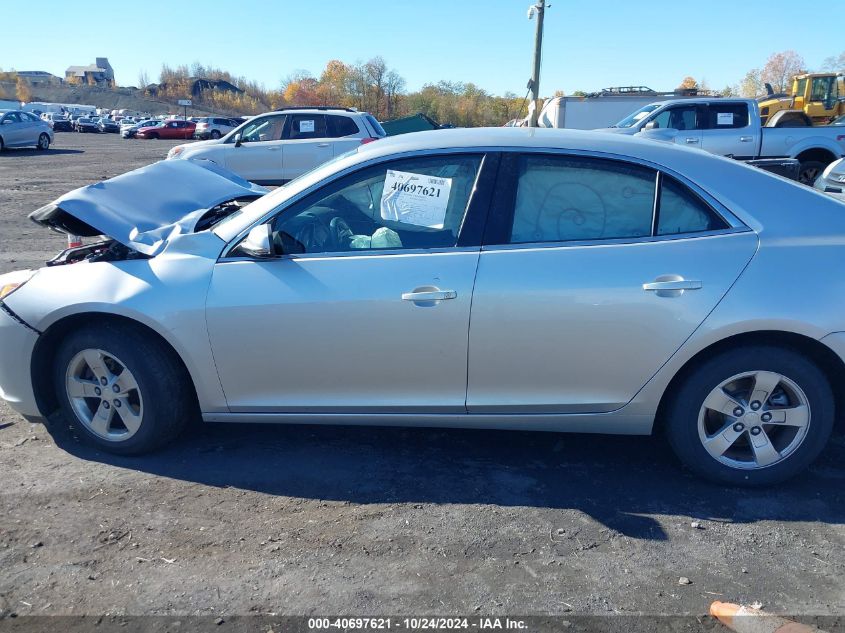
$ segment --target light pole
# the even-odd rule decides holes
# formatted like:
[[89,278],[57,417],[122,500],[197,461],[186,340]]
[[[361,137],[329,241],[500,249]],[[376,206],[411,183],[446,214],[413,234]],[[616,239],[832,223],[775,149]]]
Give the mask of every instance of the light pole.
[[540,110],[539,99],[539,88],[543,33],[544,15],[546,7],[546,0],[537,0],[536,4],[532,4],[528,10],[528,19],[530,20],[536,15],[537,19],[536,23],[534,57],[533,58],[533,69],[532,76],[528,84],[528,88],[530,92],[532,101],[529,107],[529,127],[537,127],[537,123]]

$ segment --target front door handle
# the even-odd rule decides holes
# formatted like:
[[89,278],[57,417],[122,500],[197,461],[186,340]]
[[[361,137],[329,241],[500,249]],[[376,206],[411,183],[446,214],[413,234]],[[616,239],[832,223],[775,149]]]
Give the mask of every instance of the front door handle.
[[329,147],[329,143],[321,143],[316,145],[318,146],[316,147],[322,148]]
[[688,144],[694,144],[699,142],[699,139],[694,137],[689,137],[685,139],[685,142]]
[[740,138],[740,142],[752,142],[754,137],[752,136],[741,136]]
[[642,287],[644,291],[655,292],[657,296],[664,297],[677,297],[682,295],[686,290],[697,290],[702,288],[702,282],[698,280],[688,280],[678,275],[661,275],[652,282],[644,283]]
[[457,292],[453,290],[442,290],[432,287],[418,288],[411,292],[402,293],[401,298],[405,301],[411,301],[417,303],[429,303],[444,300],[448,300],[457,298]]

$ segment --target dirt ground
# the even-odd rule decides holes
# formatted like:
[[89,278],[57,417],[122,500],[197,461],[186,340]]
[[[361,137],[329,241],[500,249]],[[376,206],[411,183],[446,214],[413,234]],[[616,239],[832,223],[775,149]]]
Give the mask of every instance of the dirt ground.
[[[137,458],[119,458],[91,450],[66,430],[27,423],[0,404],[0,615],[136,614],[233,616],[239,614],[704,614],[713,600],[763,604],[765,609],[790,614],[845,616],[845,440],[840,428],[830,448],[810,472],[774,489],[754,491],[721,488],[698,480],[678,466],[662,439],[494,432],[286,426],[202,425],[161,453]],[[28,222],[25,215],[67,191],[163,158],[172,141],[123,141],[117,135],[59,134],[50,152],[10,151],[0,155],[0,272],[37,265],[63,248],[64,238]]]

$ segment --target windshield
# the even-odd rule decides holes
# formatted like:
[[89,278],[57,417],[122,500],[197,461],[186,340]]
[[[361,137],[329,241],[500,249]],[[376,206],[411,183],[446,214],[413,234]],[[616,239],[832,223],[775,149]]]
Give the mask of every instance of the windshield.
[[644,118],[651,112],[658,108],[662,104],[650,104],[643,107],[617,123],[611,127],[624,128],[630,128]]

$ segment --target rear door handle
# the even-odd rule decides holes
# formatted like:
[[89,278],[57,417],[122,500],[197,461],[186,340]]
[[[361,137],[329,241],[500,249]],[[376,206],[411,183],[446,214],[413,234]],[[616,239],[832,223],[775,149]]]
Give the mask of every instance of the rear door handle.
[[702,288],[702,282],[697,280],[687,280],[678,275],[661,275],[651,282],[645,283],[642,286],[643,290],[653,292],[659,297],[679,297],[683,295],[684,291],[693,290],[697,290]]
[[453,290],[437,290],[416,290],[412,292],[403,293],[401,296],[402,300],[416,302],[428,302],[455,299],[457,296],[457,292]]
[[740,138],[740,142],[751,142],[753,141],[753,137],[751,136],[741,136]]
[[319,143],[321,144],[317,144],[317,148],[318,147],[322,148],[329,147],[329,143]]
[[702,284],[701,281],[693,280],[675,280],[671,281],[658,281],[646,283],[643,284],[643,290],[649,291],[672,290],[696,290],[702,288]]
[[685,139],[685,142],[688,144],[694,144],[699,142],[699,138],[689,137]]

